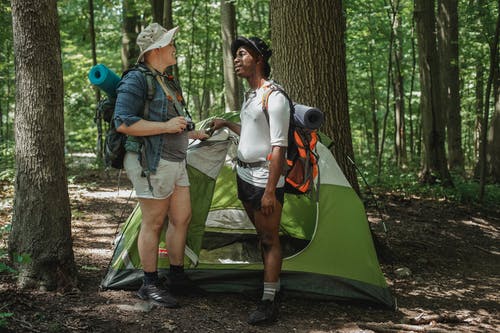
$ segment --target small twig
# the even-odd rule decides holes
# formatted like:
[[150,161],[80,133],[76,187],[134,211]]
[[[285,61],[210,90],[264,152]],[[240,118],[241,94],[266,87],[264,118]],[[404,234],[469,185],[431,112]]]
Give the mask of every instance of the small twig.
[[460,316],[453,314],[444,314],[440,315],[436,314],[432,315],[427,315],[421,314],[416,317],[409,320],[410,324],[414,324],[419,325],[429,324],[433,322],[442,323],[460,323],[465,322],[465,319],[469,318],[466,316]]
[[13,317],[12,319],[15,321],[20,323],[20,326],[24,328],[33,332],[41,332],[41,331],[35,328],[29,323],[23,320]]
[[474,245],[474,247],[480,250],[489,254],[496,255],[500,255],[500,253],[496,251],[491,251],[489,250],[476,245]]
[[448,330],[435,327],[421,326],[417,325],[399,324],[395,324],[391,322],[385,323],[375,323],[371,322],[369,323],[358,323],[359,327],[370,329],[379,332],[387,333],[398,332],[406,332],[404,331],[413,332],[440,333],[449,333]]

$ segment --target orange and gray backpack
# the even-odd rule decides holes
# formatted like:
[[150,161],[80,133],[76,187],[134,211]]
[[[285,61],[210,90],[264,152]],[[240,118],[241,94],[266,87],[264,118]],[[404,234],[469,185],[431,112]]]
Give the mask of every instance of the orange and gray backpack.
[[318,159],[319,157],[316,151],[316,145],[318,141],[318,136],[317,129],[313,129],[302,126],[295,120],[295,105],[283,89],[277,85],[271,84],[263,96],[262,103],[262,108],[269,124],[268,102],[269,96],[275,91],[279,91],[289,101],[290,107],[290,122],[288,134],[288,145],[287,149],[284,174],[285,176],[285,192],[295,194],[307,194],[311,192],[314,187],[314,179],[319,176]]

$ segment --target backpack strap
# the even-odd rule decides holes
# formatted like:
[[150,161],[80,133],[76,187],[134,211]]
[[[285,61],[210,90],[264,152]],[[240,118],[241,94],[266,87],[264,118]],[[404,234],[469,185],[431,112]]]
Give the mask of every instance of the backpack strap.
[[280,92],[287,99],[289,103],[290,109],[290,122],[294,121],[293,120],[294,112],[294,107],[293,103],[291,99],[285,91],[280,87],[274,84],[270,84],[268,87],[267,91],[263,94],[262,101],[262,109],[266,117],[268,124],[269,122],[269,115],[268,108],[269,98],[272,93],[276,91]]
[[[265,115],[268,125],[269,123],[269,113],[268,108],[269,98],[272,93],[276,91],[280,93],[288,100],[289,104],[290,115],[289,119],[288,142],[289,148],[292,143],[294,138],[293,135],[293,129],[295,124],[294,119],[294,106],[293,102],[286,92],[279,86],[275,84],[270,84],[267,91],[263,94],[262,101],[262,109]],[[290,149],[287,149],[287,154],[288,154]],[[286,158],[284,163],[287,164]],[[290,158],[290,156],[287,157]]]
[[122,77],[126,75],[129,72],[133,71],[137,71],[141,72],[144,76],[146,80],[147,91],[145,103],[145,106],[143,110],[143,118],[147,120],[149,117],[149,107],[150,101],[152,101],[154,97],[156,91],[155,78],[155,73],[145,66],[140,64],[136,64],[131,68],[127,69],[123,74]]
[[[146,98],[144,105],[142,117],[143,119],[148,120],[149,118],[149,109],[150,103],[153,99],[156,91],[155,78],[156,74],[147,67],[143,65],[139,64],[135,64],[134,67],[130,68],[123,73],[123,77],[128,72],[136,70],[140,72],[144,75],[146,82],[147,89]],[[142,142],[142,138],[138,137],[134,137],[133,141],[136,141],[140,143],[140,147],[139,151],[140,155],[140,162],[142,169],[142,173],[147,179],[149,188],[152,193],[153,191],[153,187],[151,183],[150,176],[150,171],[148,170],[146,161],[147,159],[145,151],[146,151],[145,146]]]

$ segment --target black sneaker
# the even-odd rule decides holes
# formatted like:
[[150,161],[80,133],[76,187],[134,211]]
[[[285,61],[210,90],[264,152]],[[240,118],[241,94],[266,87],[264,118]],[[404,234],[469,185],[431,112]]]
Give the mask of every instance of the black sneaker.
[[145,285],[143,284],[137,293],[138,297],[144,300],[149,300],[155,304],[161,306],[169,308],[175,308],[179,307],[177,300],[166,291],[159,288],[155,284]]
[[175,295],[204,295],[204,291],[200,288],[189,278],[185,272],[178,273],[174,273],[168,272],[167,277],[169,290]]
[[252,325],[270,324],[276,321],[278,316],[278,305],[276,301],[266,300],[261,300],[256,310],[251,313],[248,318],[247,322]]

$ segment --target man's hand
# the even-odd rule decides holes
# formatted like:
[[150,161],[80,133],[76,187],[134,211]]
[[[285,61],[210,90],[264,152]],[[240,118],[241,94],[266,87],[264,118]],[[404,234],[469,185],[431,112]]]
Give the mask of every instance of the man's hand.
[[224,119],[216,118],[211,121],[210,121],[209,125],[211,133],[221,128],[226,127],[237,134],[238,135],[240,135],[241,126],[238,124],[231,121],[230,121]]
[[188,137],[191,139],[205,140],[209,138],[210,136],[203,130],[196,130],[188,132]]
[[226,121],[226,120],[218,118],[215,118],[208,124],[211,132],[215,132],[214,131],[227,126]]
[[263,215],[268,216],[272,214],[275,208],[276,202],[276,197],[274,193],[265,191],[262,197],[261,202],[261,211]]

